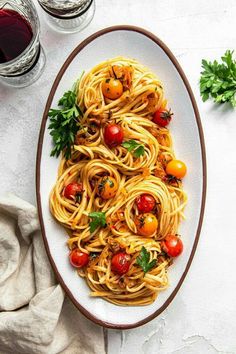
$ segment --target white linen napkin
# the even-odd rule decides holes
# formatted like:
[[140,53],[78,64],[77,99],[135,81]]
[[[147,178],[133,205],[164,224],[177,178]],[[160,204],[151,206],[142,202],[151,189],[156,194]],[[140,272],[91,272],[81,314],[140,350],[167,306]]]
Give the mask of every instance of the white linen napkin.
[[40,231],[36,208],[28,203],[11,194],[6,197],[0,199],[0,354],[12,353],[17,354],[21,353],[28,354],[54,354],[58,353],[69,354],[105,354],[104,344],[103,329],[89,321],[79,312],[65,295],[61,287],[56,281],[45,251]]

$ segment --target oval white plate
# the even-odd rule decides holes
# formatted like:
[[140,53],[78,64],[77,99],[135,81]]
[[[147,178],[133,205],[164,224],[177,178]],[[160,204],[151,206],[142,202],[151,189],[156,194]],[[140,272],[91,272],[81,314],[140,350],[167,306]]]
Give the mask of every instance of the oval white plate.
[[[43,237],[48,256],[60,283],[69,297],[81,312],[93,321],[106,327],[121,328],[131,328],[144,324],[158,315],[167,307],[178,291],[185,277],[191,263],[198,241],[203,217],[206,191],[206,162],[203,135],[199,115],[191,89],[183,72],[175,58],[168,48],[156,37],[143,29],[129,26],[117,26],[102,30],[89,37],[74,50],[60,70],[52,87],[46,106],[42,122],[38,146],[36,179],[38,208]],[[49,157],[52,146],[51,137],[47,128],[48,124],[48,110],[52,107],[56,107],[58,100],[66,90],[70,89],[73,83],[83,70],[87,71],[100,62],[119,55],[135,58],[156,73],[164,85],[165,92],[168,102],[174,113],[174,118],[170,124],[170,128],[173,138],[176,155],[188,165],[188,173],[184,180],[184,187],[188,194],[189,200],[186,210],[186,221],[182,222],[180,229],[185,248],[183,253],[169,269],[170,287],[161,293],[152,305],[140,307],[122,307],[114,305],[100,298],[93,298],[88,295],[90,291],[86,283],[70,266],[68,260],[67,238],[64,230],[53,218],[50,213],[48,204],[49,194],[56,180],[59,159]]]

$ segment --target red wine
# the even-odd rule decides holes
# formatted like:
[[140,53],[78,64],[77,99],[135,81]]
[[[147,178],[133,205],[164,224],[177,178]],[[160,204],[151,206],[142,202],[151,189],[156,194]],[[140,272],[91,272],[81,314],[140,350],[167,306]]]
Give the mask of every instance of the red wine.
[[13,10],[7,9],[1,9],[0,12],[0,63],[4,63],[9,61],[15,58],[21,54],[29,44],[33,36],[33,33],[30,25],[25,18],[20,15],[20,14]]

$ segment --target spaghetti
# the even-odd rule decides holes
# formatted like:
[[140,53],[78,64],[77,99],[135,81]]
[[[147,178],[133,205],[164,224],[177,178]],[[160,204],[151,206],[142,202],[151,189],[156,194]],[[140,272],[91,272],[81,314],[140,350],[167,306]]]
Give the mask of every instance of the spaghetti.
[[[86,266],[77,268],[79,275],[85,278],[91,290],[91,296],[101,297],[115,304],[122,305],[148,305],[155,300],[159,292],[165,289],[168,285],[167,269],[173,260],[163,246],[163,241],[170,235],[176,235],[187,200],[180,177],[166,173],[168,163],[175,160],[171,137],[169,130],[156,124],[153,120],[154,113],[165,109],[167,103],[164,97],[162,84],[152,72],[136,61],[122,57],[118,57],[101,63],[82,76],[76,87],[77,103],[83,113],[79,121],[81,129],[77,133],[70,159],[61,158],[57,180],[50,196],[50,208],[53,215],[68,231],[68,245],[70,250],[78,250],[87,257]],[[118,129],[120,141],[114,140],[108,141],[104,131],[112,126]],[[144,205],[137,202],[141,196],[149,196],[154,203],[151,210],[146,210]],[[77,192],[68,195],[66,189],[74,184],[81,187]],[[91,227],[92,221],[97,221],[101,215],[105,217],[104,222]],[[141,265],[146,261],[150,269]],[[110,84],[119,81],[114,87]],[[112,94],[118,96],[111,98]],[[114,263],[118,260],[118,266]]]

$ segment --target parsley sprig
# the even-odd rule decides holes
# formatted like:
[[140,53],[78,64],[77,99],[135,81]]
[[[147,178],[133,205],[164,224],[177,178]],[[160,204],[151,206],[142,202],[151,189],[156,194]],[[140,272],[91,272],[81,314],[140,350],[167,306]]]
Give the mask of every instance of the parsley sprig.
[[88,215],[92,220],[90,222],[90,232],[93,233],[97,228],[101,226],[101,227],[105,227],[107,225],[106,221],[105,212],[92,212]]
[[62,152],[67,160],[71,157],[71,149],[74,143],[76,134],[80,128],[79,117],[82,117],[82,113],[79,107],[76,102],[76,83],[73,90],[66,91],[60,99],[58,103],[59,109],[50,109],[48,115],[50,118],[50,124],[48,129],[51,130],[50,134],[52,137],[54,146],[51,152],[51,156],[59,156],[60,152]]
[[123,142],[122,145],[125,148],[130,152],[132,152],[134,156],[138,158],[139,157],[143,155],[144,155],[144,147],[143,145],[136,142],[135,140],[131,139],[131,140]]
[[230,102],[233,107],[236,107],[236,61],[233,57],[233,51],[227,50],[221,58],[223,63],[219,63],[215,60],[212,62],[202,59],[202,68],[205,69],[201,72],[200,85],[200,91],[202,98],[204,102],[211,97],[218,103]]
[[136,259],[137,264],[143,269],[144,273],[145,274],[155,266],[157,261],[158,260],[154,259],[150,262],[150,252],[148,252],[144,246],[143,246],[140,252],[140,254]]

